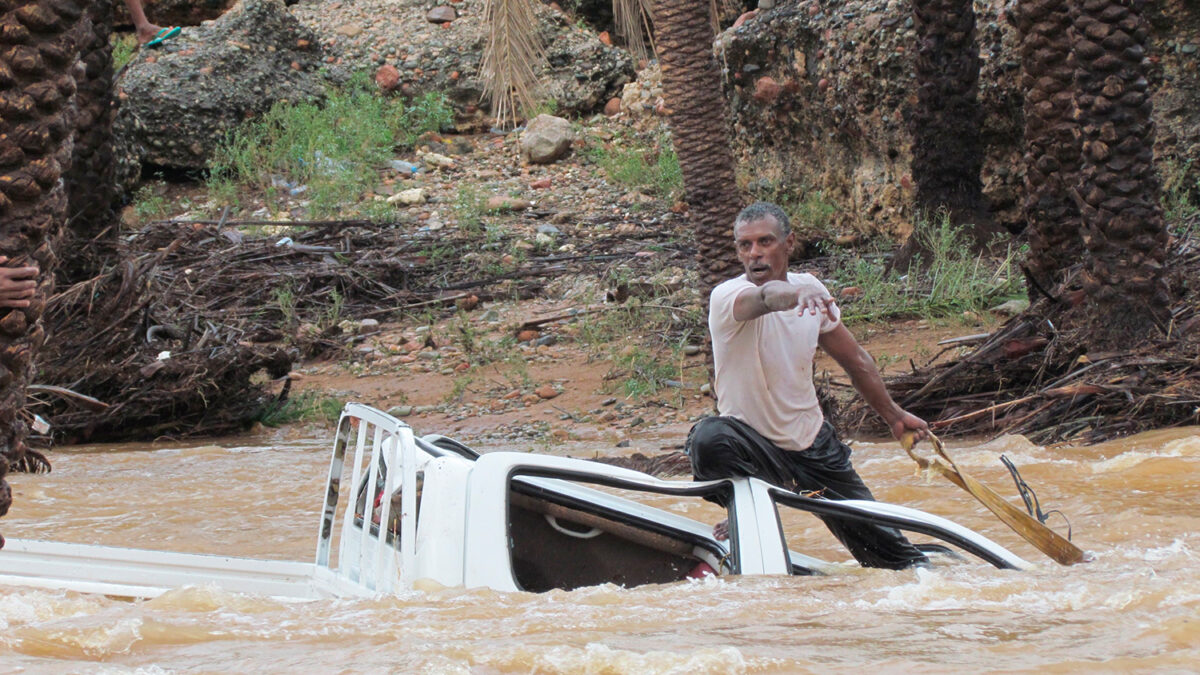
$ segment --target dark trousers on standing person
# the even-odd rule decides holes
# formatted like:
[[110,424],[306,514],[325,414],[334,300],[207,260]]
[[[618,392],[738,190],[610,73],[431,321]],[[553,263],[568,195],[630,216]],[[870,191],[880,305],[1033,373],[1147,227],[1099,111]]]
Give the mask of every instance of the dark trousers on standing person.
[[[818,492],[826,498],[837,500],[874,500],[870,491],[851,465],[849,447],[840,441],[830,423],[825,421],[811,447],[799,452],[779,448],[747,424],[735,418],[719,416],[701,419],[690,431],[685,450],[690,457],[695,480],[708,480],[744,476],[755,477],[795,492]],[[926,556],[912,545],[897,529],[863,522],[833,517],[821,517],[830,530],[862,566],[898,569],[928,562]]]

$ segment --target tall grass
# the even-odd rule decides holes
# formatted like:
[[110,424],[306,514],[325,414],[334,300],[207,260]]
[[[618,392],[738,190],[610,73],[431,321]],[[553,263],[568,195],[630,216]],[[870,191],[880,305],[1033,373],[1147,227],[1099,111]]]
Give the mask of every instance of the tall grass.
[[219,202],[234,203],[239,192],[248,188],[260,190],[273,202],[289,194],[308,200],[310,216],[317,217],[331,215],[357,200],[379,180],[379,169],[398,147],[410,146],[420,134],[450,125],[453,113],[443,96],[432,93],[410,104],[380,96],[365,75],[357,75],[342,89],[331,91],[324,102],[278,102],[259,119],[249,120],[230,133],[218,148],[210,162],[209,194]]
[[966,233],[943,215],[931,221],[920,218],[913,236],[919,237],[924,249],[928,251],[927,259],[915,259],[907,270],[889,272],[877,261],[858,258],[847,260],[836,277],[842,287],[857,287],[862,295],[843,303],[843,319],[849,321],[873,321],[902,317],[934,318],[959,316],[964,312],[981,312],[1003,300],[1025,295],[1017,263],[1021,251],[1010,245],[1000,259],[972,253]]

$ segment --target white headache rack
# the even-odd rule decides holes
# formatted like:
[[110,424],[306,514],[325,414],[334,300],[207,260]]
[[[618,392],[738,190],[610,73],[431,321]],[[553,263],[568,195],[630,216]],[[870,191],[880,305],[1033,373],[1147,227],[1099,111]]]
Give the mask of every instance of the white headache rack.
[[[395,592],[403,578],[400,569],[411,569],[415,519],[406,516],[415,512],[415,490],[400,491],[402,486],[413,479],[416,450],[411,430],[402,422],[369,407],[350,403],[344,410],[339,422],[321,516],[315,562],[261,560],[229,556],[158,551],[95,545],[11,539],[0,552],[0,584],[142,598],[156,597],[169,590],[190,585],[212,585],[228,591],[300,599]],[[373,517],[355,508],[355,494],[401,495],[398,533],[377,524],[392,522],[392,499],[378,499]],[[347,448],[353,446],[351,484],[342,486],[342,474]],[[340,542],[336,565],[330,563],[330,542],[335,539]],[[340,504],[343,517],[333,520]],[[366,466],[378,467],[376,471],[365,471]],[[400,552],[403,541],[408,551]]]

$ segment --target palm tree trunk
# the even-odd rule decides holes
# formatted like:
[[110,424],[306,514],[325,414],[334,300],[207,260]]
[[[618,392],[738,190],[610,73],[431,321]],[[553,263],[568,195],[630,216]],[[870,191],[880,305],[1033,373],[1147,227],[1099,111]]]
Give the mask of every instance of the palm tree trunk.
[[976,221],[983,213],[982,183],[980,175],[983,159],[980,131],[981,113],[977,98],[977,88],[980,64],[976,42],[975,14],[971,0],[913,0],[913,15],[917,38],[915,69],[917,89],[917,105],[913,114],[913,154],[912,169],[916,190],[916,205],[928,215],[941,208],[948,208],[953,223]]
[[659,0],[656,5],[655,21],[658,47],[663,74],[663,88],[674,145],[680,164],[689,216],[698,244],[702,278],[708,289],[736,275],[741,268],[734,251],[732,225],[742,203],[737,190],[731,146],[731,126],[726,102],[723,95],[720,71],[713,56],[714,37],[710,15],[710,3],[703,0]]
[[[72,116],[76,84],[72,74],[78,58],[78,24],[83,14],[83,5],[74,0],[33,0],[4,4],[0,19],[0,254],[9,257],[9,265],[37,264],[41,269],[37,294],[28,308],[0,310],[0,453],[6,461],[0,461],[0,475],[11,467],[26,469],[44,466],[39,454],[27,452],[26,439],[29,429],[19,415],[25,403],[25,388],[33,373],[33,357],[44,339],[39,321],[53,277],[55,259],[51,241],[61,228],[66,208],[66,194],[60,178],[70,161],[74,128]],[[10,501],[6,484],[0,488],[0,515],[7,511]]]
[[1078,260],[1082,254],[1079,211],[1069,191],[1077,184],[1081,162],[1077,122],[1074,118],[1073,66],[1070,61],[1071,43],[1071,13],[1065,0],[1023,0],[1016,8],[1015,15],[1020,41],[1025,127],[1024,137],[1025,195],[1023,206],[1030,249],[1026,266],[1037,281],[1048,288],[1060,282],[1061,271]]
[[1143,333],[1152,322],[1164,327],[1170,300],[1163,270],[1168,236],[1158,200],[1159,183],[1153,165],[1154,130],[1151,118],[1152,106],[1144,63],[1149,28],[1142,15],[1143,0],[1078,0],[1073,6],[1073,60],[1082,143],[1081,181],[1074,193],[1082,216],[1082,239],[1089,256],[1083,287],[1093,304],[1091,312],[1099,337],[1114,340]]
[[84,68],[77,71],[76,126],[72,163],[63,176],[68,196],[67,229],[63,234],[75,243],[71,247],[75,254],[68,260],[60,261],[59,279],[68,282],[92,277],[99,273],[105,257],[115,243],[117,231],[114,224],[115,180],[113,154],[113,123],[116,111],[113,84],[114,75],[111,38],[114,9],[111,1],[93,1],[87,7],[86,20],[81,25],[80,59]]

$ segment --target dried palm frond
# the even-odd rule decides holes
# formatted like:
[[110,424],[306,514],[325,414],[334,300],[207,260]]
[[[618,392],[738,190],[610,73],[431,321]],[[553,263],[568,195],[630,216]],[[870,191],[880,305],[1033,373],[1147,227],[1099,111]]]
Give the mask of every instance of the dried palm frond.
[[481,67],[486,91],[491,100],[493,115],[501,125],[516,119],[518,110],[531,110],[536,104],[540,84],[537,72],[545,61],[545,52],[536,31],[538,23],[532,0],[486,0],[484,19],[490,29]]
[[[649,58],[654,48],[652,24],[652,18],[653,0],[613,0],[612,6],[617,33],[621,36],[636,61]],[[650,43],[648,49],[646,41],[648,37]]]

